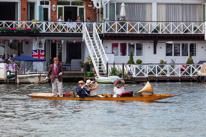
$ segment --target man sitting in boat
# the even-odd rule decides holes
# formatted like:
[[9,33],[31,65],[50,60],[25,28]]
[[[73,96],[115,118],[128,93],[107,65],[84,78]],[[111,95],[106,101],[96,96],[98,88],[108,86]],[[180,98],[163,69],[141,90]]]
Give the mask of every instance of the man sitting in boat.
[[[91,81],[89,78],[86,82],[86,87],[89,92],[90,90],[90,95],[93,95],[93,92],[92,91],[96,90],[98,87],[98,83],[94,81]],[[92,86],[96,85],[95,86],[95,87]]]
[[85,82],[81,80],[81,81],[78,82],[78,86],[76,88],[76,92],[80,98],[89,97],[90,97],[90,91],[86,89],[86,87]]
[[113,97],[117,97],[122,93],[124,92],[124,87],[125,81],[123,80],[117,79],[119,80],[115,80],[114,83],[114,92]]

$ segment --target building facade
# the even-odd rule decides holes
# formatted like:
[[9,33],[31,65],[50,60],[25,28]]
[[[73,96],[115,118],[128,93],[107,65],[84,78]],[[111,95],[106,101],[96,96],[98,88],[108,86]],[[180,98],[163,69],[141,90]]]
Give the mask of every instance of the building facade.
[[[79,65],[79,61],[84,61],[89,56],[101,53],[92,53],[91,47],[92,43],[87,42],[85,38],[86,32],[94,34],[94,27],[97,32],[103,45],[103,49],[105,52],[109,63],[127,63],[130,54],[132,51],[135,60],[140,59],[145,63],[160,63],[160,60],[164,60],[170,63],[185,63],[191,54],[195,63],[206,60],[205,23],[205,0],[154,0],[112,0],[102,1],[102,7],[97,9],[98,1],[94,0],[43,0],[15,0],[3,1],[0,1],[0,25],[1,29],[0,40],[0,53],[7,59],[9,55],[18,56],[23,54],[32,56],[34,50],[41,50],[48,64],[52,58],[58,56],[64,64],[71,64],[71,70],[80,69]],[[30,29],[37,28],[39,32],[37,34],[35,31],[19,33],[19,30],[25,30]],[[125,7],[125,18],[120,15],[121,9]],[[85,21],[88,16],[91,21]],[[80,20],[77,20],[77,16],[80,16]],[[125,6],[121,7],[123,1]],[[6,32],[4,29],[10,29]]]

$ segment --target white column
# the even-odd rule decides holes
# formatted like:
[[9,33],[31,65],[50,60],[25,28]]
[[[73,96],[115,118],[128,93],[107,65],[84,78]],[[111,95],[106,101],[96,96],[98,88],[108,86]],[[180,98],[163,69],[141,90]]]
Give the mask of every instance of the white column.
[[36,15],[35,13],[35,19],[39,20],[39,12],[40,0],[37,0],[35,4],[35,9],[36,13],[35,11]]
[[21,2],[18,2],[18,20],[21,20]]
[[153,2],[152,5],[152,21],[157,21],[157,2]]

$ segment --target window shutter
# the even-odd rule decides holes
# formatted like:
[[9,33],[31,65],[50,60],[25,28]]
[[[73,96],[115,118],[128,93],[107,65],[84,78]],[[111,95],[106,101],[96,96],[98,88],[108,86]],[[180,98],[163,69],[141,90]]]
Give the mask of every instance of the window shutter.
[[39,21],[43,21],[43,7],[41,6],[39,6]]

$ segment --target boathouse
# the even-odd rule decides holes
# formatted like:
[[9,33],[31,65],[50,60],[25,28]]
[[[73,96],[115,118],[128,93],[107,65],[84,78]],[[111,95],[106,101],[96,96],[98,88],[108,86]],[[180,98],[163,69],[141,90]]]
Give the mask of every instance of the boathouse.
[[[131,72],[133,77],[164,76],[174,76],[178,77],[183,76],[187,76],[191,77],[196,75],[201,66],[196,63],[201,61],[205,61],[206,46],[205,37],[206,31],[205,12],[205,1],[203,0],[118,0],[25,0],[9,0],[9,1],[0,1],[0,55],[7,59],[9,55],[17,56],[22,55],[26,55],[41,58],[45,58],[48,67],[53,57],[59,57],[67,71],[76,70],[80,70],[79,61],[87,61],[87,57],[90,56],[94,66],[95,72],[99,75],[111,74],[113,70],[126,73]],[[187,68],[182,69],[182,67],[187,61],[191,54],[195,64],[187,65]],[[141,60],[142,64],[127,64],[132,52],[134,61]],[[89,16],[90,20],[87,19]],[[162,64],[158,63],[165,62]]]

